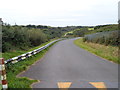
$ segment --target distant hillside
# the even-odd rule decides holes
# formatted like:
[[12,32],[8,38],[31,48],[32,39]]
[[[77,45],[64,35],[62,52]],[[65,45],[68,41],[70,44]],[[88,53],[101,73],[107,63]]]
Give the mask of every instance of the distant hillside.
[[76,37],[80,37],[83,36],[87,34],[91,34],[101,32],[114,31],[118,30],[118,24],[113,24],[109,25],[103,25],[93,26],[95,27],[88,26],[80,28],[77,28],[72,31],[69,32],[64,35],[67,36],[67,34],[70,38],[70,36],[74,37],[72,36]]
[[118,24],[114,24],[110,25],[101,25],[95,26],[93,31],[89,32],[88,34],[100,32],[113,31],[118,30]]

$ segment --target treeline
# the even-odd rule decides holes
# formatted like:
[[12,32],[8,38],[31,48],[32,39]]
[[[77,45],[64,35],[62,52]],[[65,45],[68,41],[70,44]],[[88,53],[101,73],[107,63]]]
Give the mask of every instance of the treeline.
[[[116,24],[112,24],[114,25],[105,25],[91,26],[87,26],[75,29],[74,30],[72,34],[69,35],[73,35],[75,37],[83,37],[84,35],[96,33],[100,32],[113,31],[118,30],[118,25]],[[93,30],[88,30],[91,28],[95,29]]]
[[88,33],[89,34],[100,32],[111,31],[119,30],[118,29],[118,24],[114,24],[110,25],[99,25],[94,27],[94,28],[95,29]]
[[12,25],[6,24],[4,23],[2,27],[2,52],[14,51],[19,50],[28,50],[29,48],[37,46],[42,44],[43,43],[55,38],[59,38],[63,36],[65,32],[71,31],[72,30],[77,28],[79,28],[75,26],[59,27],[52,27],[48,26],[36,25],[25,25],[27,26],[23,25],[19,26],[20,25]]
[[[113,40],[113,39],[111,39],[115,37],[116,39],[114,39],[115,40],[119,39],[114,36],[116,36],[117,33],[114,33],[112,36],[110,32],[110,35],[103,35],[103,37],[97,37],[94,35],[93,34],[95,33],[104,32],[102,33],[109,31],[114,31],[118,29],[118,25],[101,25],[93,27],[85,26],[75,26],[59,27],[55,27],[39,25],[20,25],[22,26],[16,25],[12,25],[14,26],[7,24],[3,24],[2,31],[2,51],[4,52],[18,50],[18,49],[22,50],[26,50],[32,47],[38,46],[39,45],[50,40],[55,38],[66,37],[85,37],[84,41],[93,42],[97,42],[99,43],[104,42],[112,42],[108,40]],[[93,36],[97,39],[88,39],[88,37],[90,37]],[[70,32],[72,31],[74,33],[68,33],[65,37],[65,33]],[[94,28],[94,30],[90,30],[87,28]],[[88,35],[91,34],[93,35],[89,36],[84,36],[87,35]],[[106,45],[109,44],[111,43],[106,43]],[[105,39],[108,38],[109,36],[109,39]],[[99,42],[100,40],[102,42]],[[113,42],[114,43],[117,41]],[[96,40],[98,41],[95,41]]]
[[41,29],[47,36],[49,38],[61,37],[62,36],[67,32],[71,31],[75,29],[82,28],[82,26],[73,26],[59,27],[53,27],[49,26],[37,25],[28,25],[24,26],[21,27],[28,27],[29,29],[32,28],[37,29]]

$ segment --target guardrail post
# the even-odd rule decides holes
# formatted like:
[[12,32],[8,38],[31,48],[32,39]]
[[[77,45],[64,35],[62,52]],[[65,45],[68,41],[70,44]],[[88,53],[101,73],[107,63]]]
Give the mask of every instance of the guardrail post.
[[0,78],[3,90],[6,90],[8,87],[7,83],[8,85],[6,78],[6,73],[4,60],[3,58],[0,58],[0,74],[1,78],[0,76],[1,80]]

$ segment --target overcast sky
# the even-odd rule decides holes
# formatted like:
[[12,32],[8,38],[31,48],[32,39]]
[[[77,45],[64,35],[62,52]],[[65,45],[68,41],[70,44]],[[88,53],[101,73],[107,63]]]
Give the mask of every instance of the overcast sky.
[[118,20],[118,1],[120,0],[0,0],[0,18],[2,18],[4,22],[11,24],[25,25],[30,24],[42,25],[57,26],[69,26],[73,25],[77,26],[84,25],[91,26],[89,25],[110,24],[116,24]]

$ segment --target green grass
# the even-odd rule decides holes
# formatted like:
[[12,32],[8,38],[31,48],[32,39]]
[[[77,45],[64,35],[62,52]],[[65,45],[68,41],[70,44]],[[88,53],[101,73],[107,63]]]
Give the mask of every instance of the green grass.
[[74,31],[69,31],[71,32],[67,32],[63,35],[65,36],[70,33],[72,34]]
[[91,43],[83,42],[83,41],[82,37],[81,39],[78,39],[74,41],[75,44],[81,48],[82,48],[90,52],[95,54],[96,55],[108,60],[112,61],[116,63],[119,63],[120,65],[120,60],[118,58],[118,47],[109,46],[101,45],[102,44]]
[[0,90],[2,89],[2,85],[0,83]]
[[94,30],[94,28],[88,28],[88,30]]
[[[28,67],[29,66],[36,62],[38,60],[42,57],[44,56],[42,55],[46,55],[45,54],[53,44],[47,48],[39,53],[26,59],[14,64],[8,64],[6,68],[7,75],[8,87],[11,88],[31,88],[30,85],[35,82],[37,82],[37,80],[30,80],[29,78],[23,77],[18,77],[20,78],[16,77],[20,72],[21,72],[27,69]],[[14,54],[16,55],[27,52],[25,51],[18,52],[20,51],[17,52],[17,51],[11,54],[9,53],[6,53],[2,55],[7,57],[5,58],[12,57],[9,55],[13,55]],[[33,50],[42,46],[48,43],[50,42],[48,42],[46,43],[44,43],[44,44],[34,48],[30,49],[29,51]],[[5,56],[8,55],[10,56]]]

